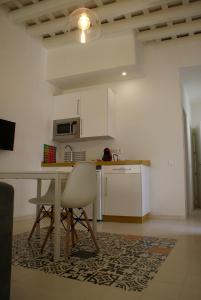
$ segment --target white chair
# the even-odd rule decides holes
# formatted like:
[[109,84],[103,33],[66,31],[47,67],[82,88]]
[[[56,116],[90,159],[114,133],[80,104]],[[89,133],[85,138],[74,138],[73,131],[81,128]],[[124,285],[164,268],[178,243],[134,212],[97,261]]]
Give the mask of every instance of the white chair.
[[[99,249],[96,239],[84,208],[91,203],[96,200],[97,187],[96,180],[96,167],[94,163],[88,162],[80,162],[75,165],[73,170],[70,174],[67,181],[62,195],[61,204],[66,212],[66,228],[65,253],[65,259],[69,254],[69,238],[71,232],[72,241],[72,245],[74,245],[77,235],[75,231],[75,226],[78,222],[88,229],[90,233],[95,246],[97,253]],[[73,209],[78,208],[80,212],[80,216],[75,219]]]
[[[41,248],[41,252],[43,252],[45,246],[48,238],[54,228],[54,207],[55,187],[55,183],[52,179],[46,193],[39,199],[37,198],[33,198],[29,200],[29,202],[36,205],[40,205],[40,209],[38,214],[36,218],[28,238],[28,241],[30,241],[35,230],[37,225],[38,224],[45,218],[50,218],[50,225],[49,227]],[[63,180],[61,184],[61,190],[63,191],[65,186],[66,180]]]
[[[69,254],[69,238],[71,233],[72,244],[73,246],[78,238],[75,228],[75,224],[79,223],[88,229],[94,242],[97,253],[99,249],[96,239],[84,208],[94,201],[96,200],[97,187],[96,180],[96,168],[95,163],[87,162],[77,162],[72,171],[69,175],[67,181],[62,181],[61,190],[62,194],[61,203],[62,208],[61,213],[61,219],[62,225],[66,220],[66,226],[64,226],[66,230],[65,248],[65,259]],[[50,225],[44,240],[41,248],[41,252],[43,252],[45,246],[48,238],[54,228],[54,180],[52,180],[46,194],[42,196],[39,200],[35,198],[30,199],[29,202],[37,205],[41,205],[41,208],[37,217],[35,221],[32,229],[28,239],[29,242],[37,225],[43,218],[47,216],[50,217]],[[79,216],[75,215],[73,209],[77,208],[81,214]],[[47,211],[46,206],[50,207]]]

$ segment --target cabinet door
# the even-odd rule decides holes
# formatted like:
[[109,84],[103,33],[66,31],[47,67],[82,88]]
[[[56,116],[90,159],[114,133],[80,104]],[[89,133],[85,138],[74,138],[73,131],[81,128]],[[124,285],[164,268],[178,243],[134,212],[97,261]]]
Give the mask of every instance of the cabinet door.
[[106,136],[108,133],[107,111],[108,105],[108,90],[105,88],[99,88],[93,90],[83,91],[81,97],[81,108],[80,112],[81,116],[81,123],[80,127],[81,133],[81,137],[93,137]]
[[71,118],[79,116],[80,112],[80,94],[78,93],[70,93],[68,94],[56,96],[54,98],[54,119],[64,119]]
[[119,173],[117,174],[104,174],[103,181],[104,212],[104,215],[119,216],[142,216],[141,193],[141,174],[123,174]]

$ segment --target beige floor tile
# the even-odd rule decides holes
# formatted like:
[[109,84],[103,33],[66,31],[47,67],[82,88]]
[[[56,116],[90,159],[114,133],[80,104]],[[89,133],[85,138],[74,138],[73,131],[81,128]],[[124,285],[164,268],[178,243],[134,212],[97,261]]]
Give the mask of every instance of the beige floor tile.
[[143,293],[141,299],[144,300],[178,300],[181,290],[181,285],[170,283],[159,283],[153,282]]
[[[100,286],[68,279],[34,270],[27,269],[20,267],[12,267],[12,279],[11,300],[43,300],[45,299],[52,300],[56,299],[61,300],[65,299],[76,300],[113,300],[132,300],[138,299],[145,300],[187,300],[201,300],[201,216],[200,212],[196,215],[186,220],[150,220],[142,224],[103,223],[98,224],[98,231],[108,232],[122,234],[128,234],[150,236],[155,236],[177,238],[177,243],[175,247],[159,270],[157,274],[146,289],[141,293],[124,292],[120,289]],[[14,233],[29,231],[33,224],[33,219],[14,222]]]
[[190,265],[188,271],[189,275],[191,275],[200,276],[201,278],[201,264],[200,260],[196,261],[194,259],[191,263],[190,261]]
[[189,274],[186,279],[184,283],[184,285],[190,289],[194,289],[199,288],[201,292],[201,276],[197,276],[191,275]]
[[[200,300],[201,298],[201,281],[198,283],[197,281],[195,286],[195,283],[194,285],[188,284],[186,281],[185,284],[183,286],[183,288],[180,294],[179,300]],[[201,278],[199,276],[199,280],[201,280]]]
[[11,287],[11,291],[10,300],[20,300],[24,299],[33,300],[44,300],[49,298],[46,298],[44,291],[32,290],[29,289],[25,286],[14,283],[12,283]]
[[195,300],[200,300],[201,298],[201,275],[199,276],[189,274],[184,282],[182,291],[181,292],[179,300],[188,300],[186,299]]
[[162,283],[182,284],[183,284],[187,275],[188,274],[184,272],[180,272],[179,270],[172,269],[174,270],[169,271],[163,270],[159,270],[159,272],[155,278],[156,281]]

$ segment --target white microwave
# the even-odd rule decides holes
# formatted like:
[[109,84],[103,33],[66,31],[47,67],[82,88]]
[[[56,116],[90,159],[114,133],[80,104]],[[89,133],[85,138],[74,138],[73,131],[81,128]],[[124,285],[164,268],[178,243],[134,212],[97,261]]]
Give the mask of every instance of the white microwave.
[[54,141],[65,142],[80,138],[80,118],[69,118],[71,119],[66,119],[54,120],[53,123],[53,139]]

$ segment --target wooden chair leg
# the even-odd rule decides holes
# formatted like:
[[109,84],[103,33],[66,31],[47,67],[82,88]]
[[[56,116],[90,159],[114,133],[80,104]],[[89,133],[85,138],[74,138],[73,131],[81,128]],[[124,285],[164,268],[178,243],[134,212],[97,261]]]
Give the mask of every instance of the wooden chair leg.
[[98,254],[99,250],[100,250],[98,245],[93,231],[91,225],[89,221],[86,213],[84,209],[82,209],[86,223],[89,230],[91,234],[91,236],[96,248],[96,251]]
[[71,210],[70,208],[71,218],[71,232],[72,246],[74,246],[78,239],[78,236],[76,231],[75,228],[74,220],[73,215],[73,209]]
[[44,206],[41,206],[41,207],[37,216],[34,223],[28,238],[28,241],[30,241],[37,225],[40,221],[40,217],[43,210]]
[[73,229],[74,239],[75,237],[75,242],[79,241],[78,240],[78,235],[75,229],[75,225],[74,225]]
[[72,213],[68,212],[66,222],[67,223],[66,226],[66,235],[64,249],[64,257],[67,262],[67,260],[70,254],[69,240],[70,236],[71,222],[71,214]]
[[[50,227],[51,225],[53,220],[54,223],[54,207],[52,204],[51,208],[51,212],[50,215],[51,213],[50,218]],[[52,229],[50,233],[50,238],[53,230],[54,229]]]
[[73,216],[71,212],[71,234],[72,246],[76,245],[75,244],[74,233],[74,229]]
[[47,242],[48,238],[53,230],[54,228],[53,224],[54,226],[54,220],[52,217],[51,223],[49,227],[46,235],[41,248],[41,253],[43,253],[43,251]]

